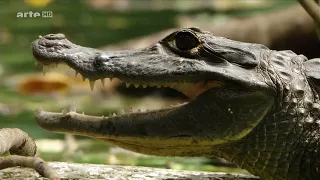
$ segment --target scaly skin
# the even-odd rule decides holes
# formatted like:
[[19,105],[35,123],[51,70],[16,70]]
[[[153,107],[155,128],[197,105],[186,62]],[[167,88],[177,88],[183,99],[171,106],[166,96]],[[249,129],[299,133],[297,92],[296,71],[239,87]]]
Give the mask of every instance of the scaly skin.
[[239,42],[216,36],[195,28],[177,30],[158,42],[144,49],[112,52],[106,52],[73,44],[61,34],[52,34],[41,37],[32,43],[33,54],[39,64],[50,66],[60,63],[65,63],[91,81],[92,88],[94,80],[115,77],[125,82],[147,85],[164,85],[178,90],[187,95],[190,99],[189,103],[162,109],[143,112],[133,112],[107,117],[97,117],[79,114],[73,109],[69,112],[55,113],[38,110],[36,114],[36,120],[44,128],[51,131],[83,135],[108,141],[126,149],[142,153],[163,156],[217,156],[232,162],[265,180],[302,179],[320,179],[319,169],[320,159],[319,131],[320,123],[319,117],[320,111],[319,98],[318,94],[320,59],[307,60],[305,56],[297,55],[291,51],[273,51],[262,45]]

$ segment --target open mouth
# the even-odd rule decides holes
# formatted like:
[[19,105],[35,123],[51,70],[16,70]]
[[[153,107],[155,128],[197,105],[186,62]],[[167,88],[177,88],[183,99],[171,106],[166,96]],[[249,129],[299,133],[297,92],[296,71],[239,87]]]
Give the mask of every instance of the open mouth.
[[[133,82],[129,80],[126,80],[120,79],[119,78],[120,82],[124,83],[126,88],[134,87],[137,88],[149,88],[147,87],[156,88],[171,88],[176,90],[185,95],[189,100],[193,100],[201,94],[207,90],[211,88],[219,87],[223,86],[224,83],[220,81],[214,80],[207,81],[189,82],[169,82],[161,84],[162,83],[156,82],[148,81],[142,82]],[[53,70],[58,67],[59,64],[53,64],[47,65],[43,64],[39,61],[36,61],[37,68],[38,67],[42,67],[44,76],[48,71]],[[109,78],[111,77],[102,77],[100,80],[102,85],[105,86],[106,81],[113,81],[114,79],[119,79],[115,77]],[[90,88],[93,92],[97,80],[90,80],[89,82]],[[83,82],[87,79],[89,79],[78,72],[70,66],[69,67],[74,70],[75,70],[75,76],[82,75]]]
[[[187,102],[173,105],[171,105],[167,108],[171,109],[169,108],[180,106],[189,102],[196,99],[201,94],[209,89],[223,86],[223,82],[214,80],[209,81],[187,82],[168,82],[164,84],[159,83],[150,81],[151,82],[132,82],[121,79],[120,78],[120,82],[124,83],[126,88],[134,87],[137,88],[149,88],[147,87],[156,88],[170,88],[174,89],[183,94],[188,98]],[[38,60],[36,60],[36,65],[37,67],[41,67],[44,75],[49,71],[56,69],[58,67],[59,63],[45,64]],[[112,81],[119,78],[113,77],[113,78],[108,77],[104,77],[100,79],[102,85],[105,86],[106,81]],[[89,83],[91,91],[93,91],[97,80],[90,80]],[[68,66],[72,69],[75,70],[75,76],[82,75],[82,78],[84,82],[86,79],[90,79],[77,72],[72,66]],[[118,115],[122,115],[125,113],[133,113],[132,111],[128,112],[122,110],[118,112]],[[108,115],[113,117],[117,115],[116,113],[115,113]],[[140,109],[135,113],[142,113]],[[155,109],[158,110],[160,109]]]
[[[185,58],[171,55],[161,45],[157,44],[145,49],[134,51],[105,52],[95,49],[84,47],[74,44],[69,41],[61,34],[49,34],[38,39],[32,43],[31,47],[38,66],[42,66],[44,72],[55,68],[60,64],[66,64],[76,72],[76,74],[82,74],[83,80],[89,79],[92,90],[96,81],[101,80],[102,84],[109,79],[118,78],[128,87],[132,85],[136,87],[165,87],[172,88],[184,94],[189,98],[189,102],[173,105],[160,109],[140,111],[141,110],[125,112],[124,110],[104,116],[93,116],[77,113],[75,106],[70,107],[69,111],[64,110],[60,113],[48,112],[38,109],[35,114],[38,124],[46,130],[58,132],[64,132],[93,137],[111,142],[126,149],[130,149],[138,152],[150,154],[167,155],[167,148],[176,148],[178,154],[186,154],[190,151],[194,151],[194,145],[191,149],[189,146],[199,141],[198,137],[191,135],[206,136],[202,141],[208,152],[212,143],[210,136],[200,131],[200,128],[195,128],[194,122],[183,117],[185,113],[189,109],[188,104],[195,101],[202,94],[212,88],[217,88],[224,85],[222,81],[210,80],[203,80],[201,73],[194,71],[194,66],[201,66],[201,63]],[[175,128],[181,125],[185,126],[184,130],[176,131]]]

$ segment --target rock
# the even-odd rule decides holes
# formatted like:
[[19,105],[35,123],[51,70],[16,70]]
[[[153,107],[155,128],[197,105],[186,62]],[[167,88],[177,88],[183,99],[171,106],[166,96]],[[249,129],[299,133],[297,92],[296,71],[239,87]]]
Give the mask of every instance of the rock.
[[[203,172],[197,171],[183,171],[166,169],[143,167],[118,166],[114,165],[81,164],[61,162],[50,162],[49,165],[55,169],[58,173],[62,179],[94,179],[96,180],[101,179],[120,180],[124,179],[129,180],[157,180],[161,179],[170,180],[182,180],[186,179],[191,180],[258,180],[259,178],[254,176],[248,175],[233,174],[223,173]],[[40,176],[34,169],[16,167],[5,169],[0,171],[0,179],[5,180],[42,180],[47,179]]]

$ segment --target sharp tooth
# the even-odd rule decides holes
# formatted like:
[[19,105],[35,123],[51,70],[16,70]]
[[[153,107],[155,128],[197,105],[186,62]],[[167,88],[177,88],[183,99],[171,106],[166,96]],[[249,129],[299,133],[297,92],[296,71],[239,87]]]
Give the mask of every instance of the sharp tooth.
[[121,115],[125,114],[125,113],[124,109],[121,109],[118,114]]
[[76,106],[74,102],[70,105],[69,111],[76,112]]
[[104,119],[105,118],[104,115],[100,116]]
[[87,79],[83,76],[82,75],[82,80],[85,81]]
[[113,117],[117,116],[116,113],[113,113]]
[[58,64],[54,63],[49,66],[52,70],[53,69],[57,67],[57,65]]
[[46,73],[49,71],[50,67],[46,65],[43,65],[43,72],[45,76],[45,72]]
[[142,87],[145,88],[147,87],[147,84],[142,84]]
[[113,78],[111,76],[110,78],[110,82],[112,82]]
[[125,111],[130,113],[133,112],[133,108],[131,107],[130,107]]
[[90,82],[90,87],[92,91],[94,90],[95,80],[91,81]]
[[66,115],[67,114],[67,110],[65,109],[62,110],[62,115]]
[[129,88],[130,87],[130,83],[126,83],[126,87]]
[[85,115],[83,111],[82,114],[83,115]]
[[139,86],[139,84],[134,84],[135,88],[138,88]]
[[101,83],[103,86],[104,88],[105,84],[105,79],[103,78],[101,78]]
[[79,73],[79,72],[75,70],[75,75],[76,77]]

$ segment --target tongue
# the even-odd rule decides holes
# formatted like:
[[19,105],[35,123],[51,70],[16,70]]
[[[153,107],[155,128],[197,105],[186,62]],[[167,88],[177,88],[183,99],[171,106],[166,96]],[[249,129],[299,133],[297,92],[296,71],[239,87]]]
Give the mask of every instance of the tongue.
[[203,93],[205,91],[211,88],[219,87],[223,85],[223,83],[219,81],[210,81],[204,82],[206,81],[199,81],[201,82],[193,83],[185,83],[170,85],[170,87],[177,90],[185,95],[191,100],[196,99],[196,97]]

